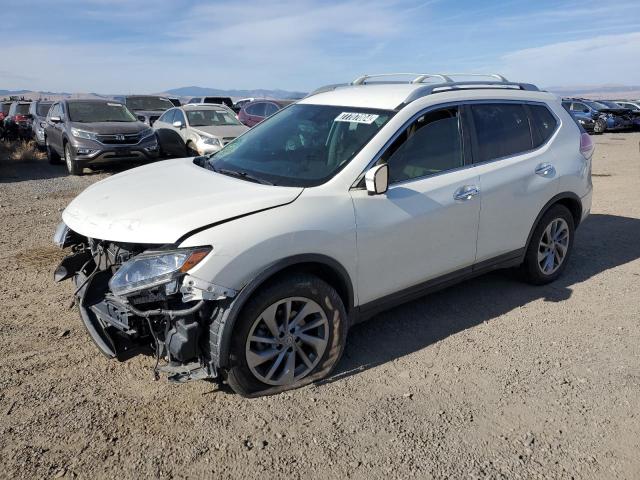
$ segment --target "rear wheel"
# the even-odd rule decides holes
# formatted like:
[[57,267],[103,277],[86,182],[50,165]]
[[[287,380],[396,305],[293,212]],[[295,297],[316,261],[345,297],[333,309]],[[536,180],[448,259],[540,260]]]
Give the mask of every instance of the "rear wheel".
[[65,157],[65,161],[69,174],[74,175],[83,175],[83,168],[79,165],[72,152],[70,144],[66,142],[64,149]]
[[554,281],[560,276],[566,267],[572,248],[575,228],[572,214],[565,206],[557,204],[551,207],[544,215],[536,227],[529,244],[521,270],[526,281],[533,284],[540,285]]
[[300,274],[286,278],[263,289],[250,299],[238,318],[231,345],[231,367],[227,373],[227,381],[234,391],[244,396],[252,397],[272,394],[300,387],[327,376],[337,363],[343,351],[346,338],[347,323],[346,312],[341,299],[335,290],[325,282],[314,276]]
[[48,162],[53,165],[56,165],[61,163],[61,159],[59,154],[53,149],[49,142],[49,138],[45,138],[45,146]]

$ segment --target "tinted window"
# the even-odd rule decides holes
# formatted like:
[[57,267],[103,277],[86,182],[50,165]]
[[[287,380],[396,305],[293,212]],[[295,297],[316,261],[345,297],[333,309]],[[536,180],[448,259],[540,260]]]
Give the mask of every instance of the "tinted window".
[[533,145],[531,132],[527,115],[523,105],[513,104],[487,104],[483,105],[472,105],[471,108],[477,140],[477,155],[476,162],[482,162],[516,154],[532,149]]
[[192,104],[195,103],[201,103],[201,98],[196,97],[191,99],[190,99],[188,103]]
[[106,102],[83,101],[81,102],[68,102],[69,116],[70,121],[83,123],[110,122],[135,122],[136,119],[123,104],[118,103]]
[[184,115],[181,110],[176,109],[174,112],[174,116],[172,122],[180,121],[184,126],[186,124]]
[[166,123],[172,123],[172,119],[174,114],[174,110],[172,109],[171,109],[162,114],[158,120],[158,121]]
[[547,107],[540,105],[529,105],[528,107],[531,113],[531,122],[536,134],[534,137],[534,147],[538,147],[547,141],[553,134],[557,126],[557,120],[548,109]]
[[264,116],[268,117],[268,116],[272,115],[278,111],[280,109],[274,104],[270,103],[266,103],[265,106],[265,111]]
[[588,110],[587,106],[581,103],[573,102],[571,106],[571,110],[574,111],[578,111],[582,112],[586,110],[587,112]]
[[161,97],[149,97],[141,96],[139,97],[128,97],[126,100],[126,106],[131,110],[144,110],[151,111],[149,110],[163,111],[173,107],[173,103],[170,102],[167,98]]
[[458,107],[454,107],[430,112],[419,118],[399,136],[383,156],[382,161],[389,163],[390,182],[396,182],[426,176],[459,167],[464,165],[459,112]]
[[46,116],[48,112],[51,107],[51,103],[38,103],[36,107],[36,111],[38,116]]
[[188,110],[186,113],[190,126],[194,127],[209,126],[218,126],[241,125],[234,115],[224,110],[219,110],[203,109],[201,110]]
[[263,102],[259,102],[249,106],[246,108],[246,112],[250,115],[252,115],[264,117],[265,107],[266,104]]
[[16,105],[15,113],[21,115],[25,115],[29,114],[30,104],[24,103],[20,103]]

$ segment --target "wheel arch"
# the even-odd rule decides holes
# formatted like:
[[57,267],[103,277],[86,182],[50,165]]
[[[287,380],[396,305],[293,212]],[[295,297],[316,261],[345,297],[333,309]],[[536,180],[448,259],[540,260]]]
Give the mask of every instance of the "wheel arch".
[[336,260],[323,254],[301,254],[279,260],[272,264],[249,282],[242,289],[218,318],[214,318],[213,322],[219,324],[211,326],[217,333],[217,338],[210,342],[211,355],[216,367],[228,367],[230,344],[236,320],[247,301],[255,291],[269,283],[292,273],[309,273],[317,276],[326,282],[334,288],[343,301],[349,317],[355,313],[354,302],[355,304],[353,284],[349,272]]
[[579,196],[572,192],[564,192],[554,196],[551,200],[549,200],[541,210],[533,223],[528,236],[525,248],[525,253],[529,246],[531,239],[536,228],[541,219],[550,208],[555,205],[558,204],[565,206],[571,213],[574,220],[574,227],[577,229],[581,221],[582,215],[582,203]]

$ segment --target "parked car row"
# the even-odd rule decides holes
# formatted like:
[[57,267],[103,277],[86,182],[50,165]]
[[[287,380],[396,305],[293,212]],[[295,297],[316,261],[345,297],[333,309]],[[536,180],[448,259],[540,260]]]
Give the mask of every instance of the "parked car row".
[[640,128],[640,108],[636,107],[639,103],[635,102],[636,110],[625,105],[634,105],[634,101],[623,101],[593,100],[582,98],[564,98],[562,101],[563,106],[569,111],[577,122],[588,132],[599,134],[609,131],[624,130],[635,128]]

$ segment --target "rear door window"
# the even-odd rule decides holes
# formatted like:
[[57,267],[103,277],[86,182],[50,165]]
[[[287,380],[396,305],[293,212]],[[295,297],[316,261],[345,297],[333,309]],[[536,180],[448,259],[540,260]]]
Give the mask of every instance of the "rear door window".
[[474,104],[470,106],[475,130],[475,163],[484,162],[518,154],[533,149],[533,141],[528,117],[523,104],[507,103],[503,104],[497,103],[490,104]]

